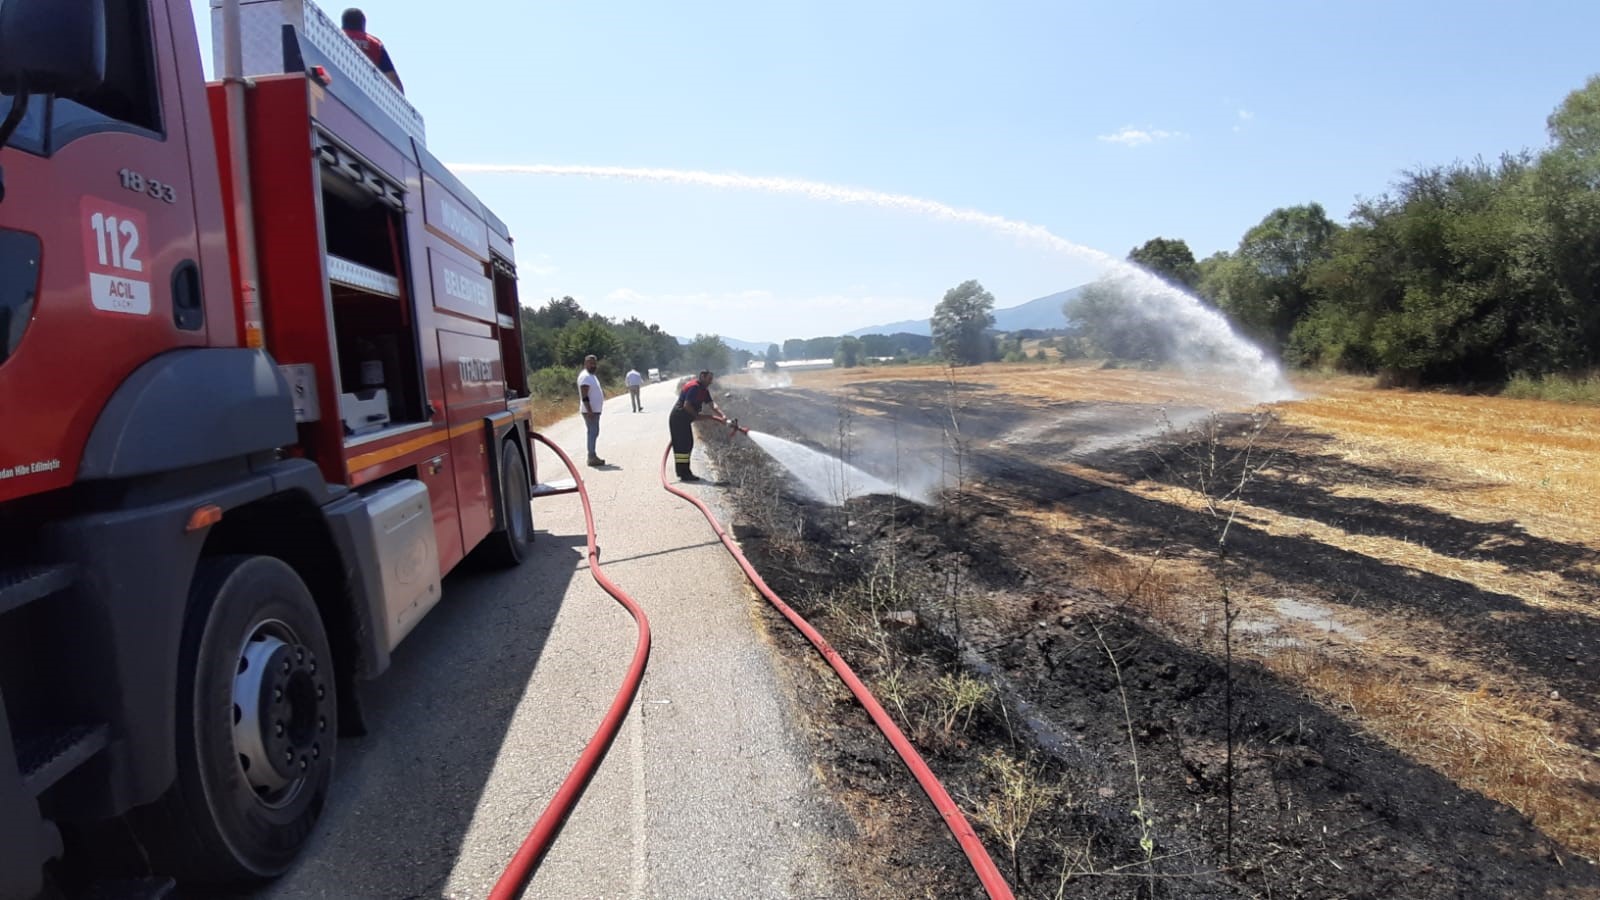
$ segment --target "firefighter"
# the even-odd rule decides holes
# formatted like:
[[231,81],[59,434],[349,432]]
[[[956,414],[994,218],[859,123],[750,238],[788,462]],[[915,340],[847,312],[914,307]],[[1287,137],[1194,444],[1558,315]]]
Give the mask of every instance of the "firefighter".
[[341,22],[343,31],[372,62],[385,77],[403,94],[404,89],[390,57],[382,41],[366,32],[366,17],[360,8],[349,8],[343,12]]
[[695,439],[692,422],[702,417],[701,412],[704,405],[709,404],[716,417],[723,417],[722,413],[712,397],[709,388],[714,378],[713,373],[703,369],[696,378],[688,381],[681,390],[669,415],[669,427],[677,474],[682,482],[696,482],[702,480],[690,470],[690,461]]

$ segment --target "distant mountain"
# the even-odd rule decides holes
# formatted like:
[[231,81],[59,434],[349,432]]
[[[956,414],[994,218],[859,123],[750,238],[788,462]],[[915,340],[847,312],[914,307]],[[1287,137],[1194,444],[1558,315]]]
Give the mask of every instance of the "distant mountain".
[[744,350],[757,355],[763,355],[774,342],[770,341],[744,341],[723,336],[722,342],[732,350]]
[[[759,355],[765,354],[767,350],[774,342],[770,341],[760,342],[745,341],[722,336],[720,341],[731,350],[743,350]],[[692,338],[678,336],[677,340],[680,345],[686,345],[692,342]]]
[[931,327],[929,318],[919,320],[908,320],[881,325],[872,326],[848,332],[848,335],[858,337],[869,334],[884,334],[907,333],[925,336],[931,335]]
[[[1067,320],[1061,309],[1065,302],[1078,294],[1086,286],[1081,286],[1055,293],[1012,307],[994,310],[995,330],[1007,332],[1029,329],[1062,329],[1067,327]],[[931,335],[930,319],[897,322],[867,327],[849,332],[853,336],[872,334],[889,334],[904,332],[926,336]]]
[[996,330],[1004,332],[1018,331],[1028,329],[1062,329],[1067,327],[1067,320],[1062,310],[1064,303],[1079,294],[1087,285],[1083,285],[1067,290],[1051,294],[1014,307],[994,310]]

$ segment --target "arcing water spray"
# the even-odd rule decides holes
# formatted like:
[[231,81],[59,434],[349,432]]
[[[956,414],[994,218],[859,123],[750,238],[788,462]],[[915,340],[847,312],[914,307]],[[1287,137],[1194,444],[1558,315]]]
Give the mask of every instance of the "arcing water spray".
[[1097,250],[1060,238],[1043,227],[975,210],[961,209],[918,197],[865,190],[800,179],[664,169],[573,165],[460,163],[449,166],[459,172],[572,176],[684,184],[803,196],[817,200],[903,210],[931,218],[973,224],[1091,262],[1114,273],[1114,278],[1132,295],[1137,296],[1172,333],[1181,358],[1231,372],[1248,401],[1269,402],[1294,396],[1277,364],[1260,349],[1234,332],[1222,314],[1141,268]]

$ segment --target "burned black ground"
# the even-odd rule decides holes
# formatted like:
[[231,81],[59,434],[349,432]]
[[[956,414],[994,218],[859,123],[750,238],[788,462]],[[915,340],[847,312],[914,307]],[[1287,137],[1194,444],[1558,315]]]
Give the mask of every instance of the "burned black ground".
[[[1004,415],[962,417],[961,485],[936,507],[876,496],[833,508],[805,501],[750,443],[711,442],[740,512],[737,536],[768,582],[822,631],[868,681],[971,816],[1020,897],[1433,897],[1600,896],[1600,875],[1509,808],[1459,786],[1362,733],[1359,727],[1258,666],[1236,662],[1230,672],[1216,647],[1177,643],[1118,598],[1089,588],[1078,574],[1103,551],[1066,536],[1043,540],[1037,521],[1017,509],[1068,507],[1100,523],[1106,540],[1158,556],[1194,556],[1214,538],[1213,523],[1117,486],[1119,479],[1161,477],[1158,462],[1181,454],[1097,454],[1102,478],[1073,478],[1046,463],[1072,451],[1042,426],[1026,442],[997,440],[1028,425],[1013,410]],[[820,767],[856,818],[862,848],[852,865],[861,897],[982,896],[978,885],[937,815],[859,709],[841,692],[809,713]],[[1372,594],[1427,614],[1425,598],[1460,586],[1429,583],[1414,571],[1308,548],[1242,524],[1229,563],[1239,574],[1313,585],[1334,567],[1369,580]],[[863,397],[874,413],[853,418],[854,441],[883,443],[892,423],[900,460],[952,454],[937,385],[900,385]],[[723,399],[749,425],[837,451],[839,403],[803,391],[773,391]],[[1432,512],[1343,504],[1283,477],[1265,489],[1304,494],[1306,511],[1375,529],[1396,528]],[[993,760],[1010,760],[1028,774],[1019,794],[1042,799],[1012,853],[992,814],[1005,782]],[[1513,670],[1548,658],[1540,640],[1578,640],[1553,620],[1548,633],[1498,636],[1485,660]],[[1102,435],[1150,421],[1151,411],[1078,409],[1075,421],[1103,422]],[[809,646],[775,622],[774,633],[796,665],[826,680]],[[982,701],[950,724],[951,684],[981,683]],[[1366,477],[1425,477],[1376,470]],[[1498,599],[1475,592],[1485,610]]]

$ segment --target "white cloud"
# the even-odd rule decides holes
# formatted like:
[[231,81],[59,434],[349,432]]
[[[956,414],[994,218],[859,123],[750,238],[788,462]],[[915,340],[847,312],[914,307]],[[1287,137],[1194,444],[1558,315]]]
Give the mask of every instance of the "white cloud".
[[1096,136],[1099,141],[1119,144],[1130,147],[1136,147],[1159,141],[1187,138],[1187,134],[1180,131],[1170,131],[1158,129],[1138,129],[1131,126],[1126,126],[1116,132],[1109,134]]
[[1251,121],[1254,117],[1254,112],[1242,108],[1237,111],[1238,118],[1242,121]]

